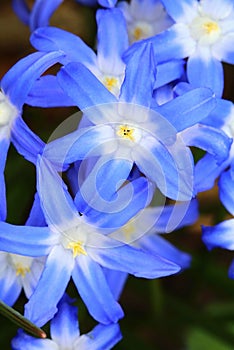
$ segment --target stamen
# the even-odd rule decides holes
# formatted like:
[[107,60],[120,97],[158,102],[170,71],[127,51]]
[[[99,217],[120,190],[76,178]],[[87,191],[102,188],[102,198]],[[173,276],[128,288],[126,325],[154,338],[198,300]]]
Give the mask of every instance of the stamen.
[[127,125],[120,125],[118,132],[117,130],[117,135],[123,138],[128,139],[132,141],[135,141],[135,139],[133,135],[134,135],[134,129],[130,127]]
[[217,23],[215,22],[209,21],[211,22],[204,23],[203,26],[207,34],[210,34],[211,32],[218,31],[219,29],[219,27]]
[[83,249],[82,242],[80,241],[76,241],[78,242],[69,242],[68,246],[67,244],[67,249],[71,249],[73,252],[73,256],[74,258],[79,255],[87,255],[87,253],[84,248]]
[[25,277],[27,273],[31,272],[30,271],[30,268],[26,266],[23,266],[23,265],[19,263],[15,265],[16,272],[16,276],[20,276],[21,275],[23,277]]
[[116,87],[118,83],[118,79],[114,77],[105,77],[103,82],[106,87],[109,91],[112,91],[115,87],[116,89]]

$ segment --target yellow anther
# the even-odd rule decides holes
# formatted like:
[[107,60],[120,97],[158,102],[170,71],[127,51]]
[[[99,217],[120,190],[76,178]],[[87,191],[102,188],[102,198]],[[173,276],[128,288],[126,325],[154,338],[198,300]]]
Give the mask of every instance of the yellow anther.
[[137,27],[134,29],[133,36],[134,40],[136,41],[140,40],[144,37],[144,33],[142,29],[143,28]]
[[135,141],[133,134],[134,136],[134,129],[130,127],[127,125],[120,125],[118,132],[117,130],[117,135],[122,137],[123,138],[128,139],[132,141]]
[[109,91],[111,91],[116,87],[118,83],[118,79],[114,77],[105,77],[103,82],[106,87]]
[[217,23],[212,21],[208,22],[207,22],[203,24],[204,29],[207,34],[209,34],[213,32],[218,31],[220,29]]
[[30,268],[26,266],[24,266],[21,264],[16,264],[15,268],[16,270],[16,276],[20,276],[21,275],[23,277],[27,276],[25,275],[30,272]]
[[80,241],[76,241],[78,242],[70,242],[67,246],[67,248],[72,250],[74,259],[77,256],[82,254],[83,255],[87,255],[87,253],[84,249],[82,245],[82,242]]

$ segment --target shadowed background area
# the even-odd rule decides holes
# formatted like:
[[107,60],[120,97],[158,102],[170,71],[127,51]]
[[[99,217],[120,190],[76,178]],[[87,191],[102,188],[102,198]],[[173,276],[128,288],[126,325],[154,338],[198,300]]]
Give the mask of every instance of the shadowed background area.
[[[203,349],[222,350],[230,350],[234,348],[234,281],[227,278],[227,271],[234,253],[219,249],[209,252],[202,243],[200,225],[212,225],[230,217],[224,208],[219,204],[217,187],[199,195],[201,215],[198,222],[192,226],[167,235],[167,239],[179,248],[192,254],[193,258],[191,269],[171,277],[155,280],[146,280],[129,277],[120,301],[126,315],[120,324],[123,335],[123,339],[114,349],[156,350],[199,350]],[[35,171],[34,167],[17,154],[12,146],[9,153],[6,169],[7,198],[8,202],[8,222],[16,224],[24,224],[31,206],[35,189]],[[0,7],[0,77],[19,59],[34,51],[29,42],[29,30],[16,16],[11,8],[10,0],[1,0]],[[79,5],[72,0],[65,0],[56,13],[52,17],[51,24],[67,30],[79,35],[89,46],[94,46],[95,40],[95,10]],[[25,107],[24,119],[35,132],[46,142],[51,133],[60,123],[74,112],[75,108],[55,108],[47,110]],[[0,315],[0,348],[6,350],[11,349],[10,340],[16,333],[17,327]],[[234,83],[233,76],[233,67],[225,64],[225,87],[224,98],[233,100]],[[81,332],[88,332],[94,324],[82,303],[78,301]],[[26,299],[23,293],[14,307],[21,312]],[[72,282],[69,286],[69,292],[71,296],[78,297]],[[200,155],[195,149],[195,154],[198,159]]]

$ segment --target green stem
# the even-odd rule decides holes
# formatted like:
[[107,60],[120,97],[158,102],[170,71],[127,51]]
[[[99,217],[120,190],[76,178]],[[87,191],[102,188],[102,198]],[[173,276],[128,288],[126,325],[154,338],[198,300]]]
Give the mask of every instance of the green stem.
[[22,328],[31,335],[32,335],[39,338],[46,338],[47,336],[45,332],[30,321],[18,312],[6,304],[4,302],[0,301],[0,313],[6,317],[21,328]]

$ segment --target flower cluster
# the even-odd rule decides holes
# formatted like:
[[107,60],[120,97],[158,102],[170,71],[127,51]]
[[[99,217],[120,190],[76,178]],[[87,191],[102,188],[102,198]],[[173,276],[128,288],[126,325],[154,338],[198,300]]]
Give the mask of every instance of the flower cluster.
[[[223,100],[224,78],[222,62],[234,63],[234,4],[232,0],[171,0],[91,1],[77,1],[85,5],[95,6],[97,29],[95,48],[91,48],[79,37],[72,33],[50,25],[50,19],[63,0],[35,0],[31,9],[25,0],[13,0],[14,11],[31,30],[30,40],[35,51],[17,62],[1,79],[0,106],[0,257],[1,261],[0,280],[0,299],[13,306],[23,288],[28,301],[25,306],[25,316],[39,327],[51,320],[51,339],[34,339],[21,331],[12,342],[13,349],[111,349],[121,338],[118,322],[124,315],[119,299],[128,275],[150,279],[176,274],[190,265],[191,256],[175,247],[160,235],[194,223],[198,217],[197,194],[211,188],[220,175],[220,199],[230,213],[234,215],[233,184],[233,135],[232,120],[234,116],[232,101]],[[6,190],[4,172],[10,142],[22,157],[36,166],[36,187],[34,201],[25,226],[14,225],[6,221],[7,215]],[[45,144],[29,127],[23,119],[24,105],[42,108],[76,106],[78,112],[62,122]],[[213,227],[203,227],[203,239],[208,247],[219,246],[234,250],[234,239],[232,233],[233,219]],[[71,278],[89,313],[98,324],[89,334],[80,336],[76,309],[67,293],[67,287]],[[195,165],[191,146],[203,150],[205,154]],[[231,265],[230,276],[234,276],[234,264]],[[54,74],[50,73],[53,66],[59,67]]]

